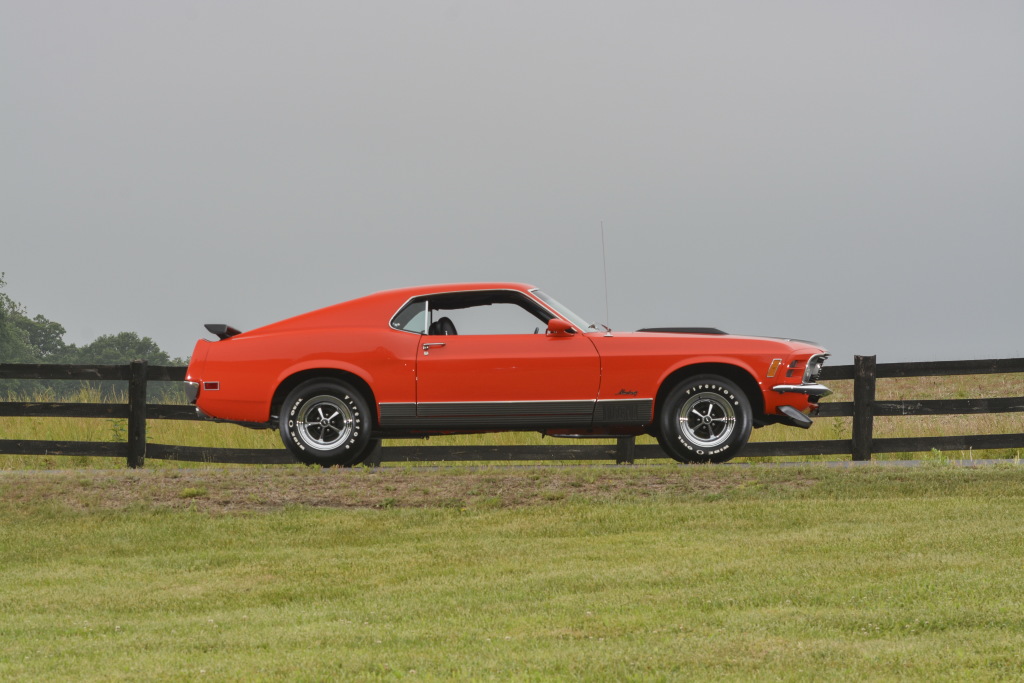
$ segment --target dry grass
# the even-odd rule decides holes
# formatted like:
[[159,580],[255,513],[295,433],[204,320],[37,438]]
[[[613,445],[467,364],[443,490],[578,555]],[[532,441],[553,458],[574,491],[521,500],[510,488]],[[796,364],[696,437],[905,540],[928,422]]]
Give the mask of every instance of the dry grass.
[[185,509],[215,514],[274,511],[299,506],[322,508],[384,509],[393,507],[479,509],[527,507],[574,499],[596,502],[716,496],[747,489],[755,478],[765,495],[803,489],[817,480],[803,471],[752,476],[749,471],[736,468],[689,469],[663,465],[627,468],[617,467],[588,468],[530,467],[338,469],[295,467],[267,467],[143,470],[102,470],[4,473],[0,488],[7,504],[50,504],[81,511],[156,509]]

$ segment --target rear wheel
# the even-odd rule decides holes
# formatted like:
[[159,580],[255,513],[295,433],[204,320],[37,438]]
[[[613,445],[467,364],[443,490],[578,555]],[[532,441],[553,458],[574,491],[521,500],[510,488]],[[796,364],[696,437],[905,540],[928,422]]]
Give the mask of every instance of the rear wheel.
[[280,425],[280,431],[283,443],[299,461],[307,465],[336,466],[350,466],[364,460],[370,449],[371,418],[368,404],[362,394],[343,381],[318,379],[305,382],[291,391],[283,404]]
[[715,375],[694,376],[676,386],[666,397],[659,414],[659,443],[670,456],[681,462],[724,462],[736,456],[748,439],[752,428],[752,412],[749,399],[739,387],[729,380]]

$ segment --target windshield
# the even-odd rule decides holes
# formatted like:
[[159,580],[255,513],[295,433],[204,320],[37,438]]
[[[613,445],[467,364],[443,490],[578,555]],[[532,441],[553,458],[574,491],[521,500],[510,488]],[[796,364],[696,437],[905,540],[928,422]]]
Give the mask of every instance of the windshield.
[[557,301],[540,290],[535,289],[530,292],[560,315],[582,331],[592,327],[588,322]]

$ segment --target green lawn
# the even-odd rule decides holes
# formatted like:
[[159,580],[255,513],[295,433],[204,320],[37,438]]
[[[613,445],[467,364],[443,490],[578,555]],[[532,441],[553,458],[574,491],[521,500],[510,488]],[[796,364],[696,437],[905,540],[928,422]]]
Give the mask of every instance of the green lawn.
[[673,680],[678,679],[1024,679],[1024,466],[967,469],[935,464],[912,470],[878,466],[844,469],[643,465],[631,467],[335,470],[268,468],[124,471],[0,472],[0,680],[507,679]]

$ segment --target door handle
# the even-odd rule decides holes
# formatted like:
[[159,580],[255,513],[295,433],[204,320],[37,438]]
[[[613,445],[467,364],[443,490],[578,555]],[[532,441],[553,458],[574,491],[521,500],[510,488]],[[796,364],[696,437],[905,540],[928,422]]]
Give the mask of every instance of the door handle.
[[442,347],[446,346],[446,342],[436,342],[432,343],[426,343],[422,344],[422,350],[424,351],[424,355],[429,355],[429,351],[431,347]]

